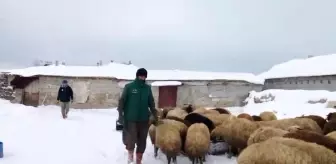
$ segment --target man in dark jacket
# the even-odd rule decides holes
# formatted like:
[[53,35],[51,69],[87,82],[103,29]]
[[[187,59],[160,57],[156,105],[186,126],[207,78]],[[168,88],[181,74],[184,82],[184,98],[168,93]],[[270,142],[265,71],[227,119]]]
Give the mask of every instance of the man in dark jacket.
[[70,105],[70,100],[72,103],[73,99],[73,91],[71,87],[68,84],[67,80],[63,80],[58,92],[57,101],[61,103],[61,112],[64,119],[66,119],[69,111]]
[[135,143],[137,147],[136,150],[136,164],[141,164],[143,154],[146,148],[146,143],[148,132],[149,126],[149,122],[150,114],[152,114],[155,122],[157,119],[157,114],[155,108],[155,104],[154,99],[151,88],[147,83],[146,85],[147,72],[145,68],[140,68],[136,73],[136,79],[132,82],[126,85],[123,90],[122,94],[120,98],[118,107],[119,115],[119,121],[123,119],[126,141],[125,139],[126,148],[128,151],[128,161],[129,163],[133,162],[133,158],[135,146]]

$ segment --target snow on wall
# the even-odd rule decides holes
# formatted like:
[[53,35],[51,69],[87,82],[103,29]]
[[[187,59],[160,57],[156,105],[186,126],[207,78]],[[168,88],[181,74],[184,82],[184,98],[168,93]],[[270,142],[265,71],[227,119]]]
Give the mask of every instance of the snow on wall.
[[182,82],[176,81],[155,81],[151,83],[151,86],[178,86],[182,85]]
[[[31,67],[20,69],[9,70],[9,74],[16,75],[24,76],[26,77],[39,75],[54,76],[80,77],[108,77],[126,80],[133,80],[135,77],[135,72],[139,68],[133,65],[128,65],[115,63],[111,63],[104,66],[66,66],[62,65],[58,66],[45,66]],[[172,70],[148,70],[148,76],[147,80],[159,81],[176,80],[178,81],[183,80],[231,80],[246,81],[252,83],[259,84],[263,84],[264,80],[250,73],[242,73],[220,72],[202,72],[194,71]]]
[[295,77],[303,77],[312,76],[331,75],[335,75],[336,73],[336,63],[335,65],[336,58],[336,54],[332,54],[328,55],[318,56],[302,59],[295,59],[279,64],[275,65],[269,70],[257,76],[261,77],[259,78],[268,79],[276,78]]

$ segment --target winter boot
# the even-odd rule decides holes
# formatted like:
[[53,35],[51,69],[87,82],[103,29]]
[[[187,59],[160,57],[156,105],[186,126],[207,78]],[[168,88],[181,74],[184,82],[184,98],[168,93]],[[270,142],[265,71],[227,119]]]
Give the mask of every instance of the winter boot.
[[137,153],[136,156],[136,164],[142,164],[143,153]]
[[132,151],[128,151],[128,163],[132,163],[134,160],[134,152]]

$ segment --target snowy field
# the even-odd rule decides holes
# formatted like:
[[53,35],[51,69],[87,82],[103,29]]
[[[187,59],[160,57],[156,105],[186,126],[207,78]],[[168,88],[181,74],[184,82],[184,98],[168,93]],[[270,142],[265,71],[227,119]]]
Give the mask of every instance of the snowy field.
[[[61,119],[61,114],[58,106],[46,106],[37,108],[29,107],[17,104],[11,104],[6,101],[0,100],[0,139],[4,144],[4,151],[5,157],[0,160],[1,164],[99,164],[126,163],[127,160],[124,146],[121,141],[121,132],[115,131],[115,121],[117,117],[117,110],[71,110],[68,120]],[[292,117],[299,116],[303,114],[316,114],[325,117],[328,112],[333,112],[335,109],[325,109],[326,103],[320,104],[310,104],[306,102],[312,99],[319,99],[324,98],[331,99],[336,98],[335,93],[324,91],[288,91],[272,90],[259,93],[251,93],[248,105],[243,108],[229,108],[236,114],[243,112],[254,114],[258,114],[263,111],[275,111],[280,118]],[[144,163],[166,164],[166,160],[161,152],[156,160],[153,156],[153,148],[148,139],[148,146],[144,158]],[[237,163],[234,158],[230,160],[223,156],[209,156],[206,163],[209,164],[220,164],[218,163],[233,164]],[[272,93],[276,98],[272,101],[258,104],[254,104],[253,97],[260,97]],[[179,157],[177,163],[191,163],[186,157]]]

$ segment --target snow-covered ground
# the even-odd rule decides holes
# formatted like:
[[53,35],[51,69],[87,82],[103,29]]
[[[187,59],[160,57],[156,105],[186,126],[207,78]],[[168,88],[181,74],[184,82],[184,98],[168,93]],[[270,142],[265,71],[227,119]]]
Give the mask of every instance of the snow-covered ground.
[[[115,164],[119,163],[123,164],[127,163],[126,152],[121,137],[121,132],[115,131],[115,121],[117,117],[117,110],[71,110],[68,120],[61,119],[61,114],[59,108],[55,106],[48,106],[36,108],[15,104],[0,100],[0,139],[4,144],[4,151],[5,157],[0,160],[0,164]],[[153,148],[149,139],[147,149],[144,158],[144,163],[166,164],[166,159],[161,152],[156,160],[153,156]],[[224,156],[210,156],[207,163],[214,164],[224,161],[228,164],[235,164],[235,159],[229,160]],[[179,163],[190,163],[186,157],[177,158]]]
[[[121,133],[115,130],[115,122],[117,115],[116,110],[71,110],[68,120],[61,119],[61,114],[58,106],[45,106],[37,108],[29,107],[17,104],[11,104],[5,100],[0,100],[0,139],[4,144],[4,151],[5,157],[0,160],[2,164],[102,164],[121,163],[126,163],[126,153],[123,145],[121,141]],[[309,100],[326,98],[329,100],[336,98],[336,94],[325,91],[291,91],[271,90],[258,93],[252,92],[250,96],[248,105],[243,108],[236,107],[230,109],[236,114],[243,112],[254,114],[258,114],[263,111],[275,111],[280,118],[292,117],[299,116],[303,114],[316,114],[324,117],[329,112],[335,111],[335,109],[325,109],[326,103],[320,104],[311,104],[307,103]],[[157,160],[153,156],[153,148],[148,139],[148,146],[144,158],[144,163],[166,164],[166,160],[161,152]],[[235,159],[230,160],[223,156],[209,156],[207,164],[214,164],[218,163],[235,164]],[[272,101],[256,104],[254,102],[254,97],[260,97],[270,93],[276,98]],[[186,157],[181,157],[177,159],[179,163],[191,163]]]

